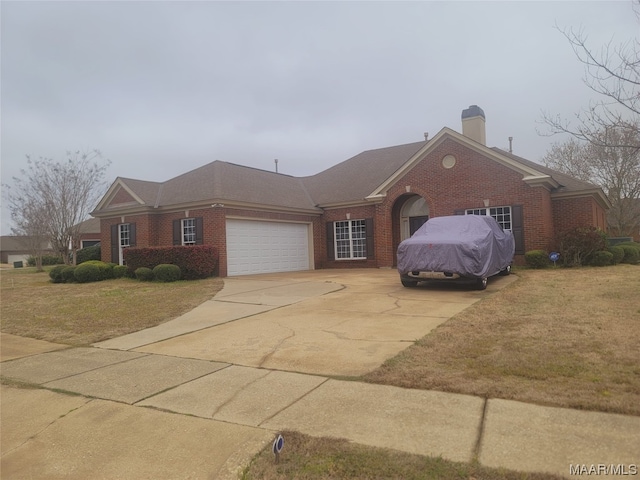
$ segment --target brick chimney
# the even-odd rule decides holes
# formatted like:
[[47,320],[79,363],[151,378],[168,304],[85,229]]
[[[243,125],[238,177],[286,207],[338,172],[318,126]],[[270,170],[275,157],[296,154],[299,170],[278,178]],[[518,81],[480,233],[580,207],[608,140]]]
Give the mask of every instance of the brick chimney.
[[471,105],[470,107],[462,111],[462,131],[463,135],[471,139],[484,145],[486,145],[485,114],[483,110],[478,105]]

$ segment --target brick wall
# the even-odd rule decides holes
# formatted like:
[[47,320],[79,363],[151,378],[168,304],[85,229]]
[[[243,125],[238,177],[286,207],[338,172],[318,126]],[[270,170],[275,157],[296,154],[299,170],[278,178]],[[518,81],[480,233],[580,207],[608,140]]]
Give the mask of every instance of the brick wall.
[[553,213],[555,229],[558,234],[564,231],[580,226],[595,226],[605,231],[607,230],[606,219],[606,211],[591,197],[582,197],[578,198],[565,198],[553,200]]
[[[388,191],[385,200],[376,207],[376,260],[379,267],[386,267],[395,265],[396,250],[400,240],[399,214],[402,205],[412,193],[422,196],[427,202],[430,217],[456,214],[456,210],[472,208],[485,208],[484,201],[489,200],[489,207],[523,205],[524,235],[525,249],[546,248],[552,243],[554,235],[553,214],[550,193],[542,187],[531,187],[522,181],[522,175],[470,149],[451,140],[446,140],[424,158],[410,171],[396,182]],[[448,170],[442,166],[442,158],[450,154],[456,156],[456,165]]]

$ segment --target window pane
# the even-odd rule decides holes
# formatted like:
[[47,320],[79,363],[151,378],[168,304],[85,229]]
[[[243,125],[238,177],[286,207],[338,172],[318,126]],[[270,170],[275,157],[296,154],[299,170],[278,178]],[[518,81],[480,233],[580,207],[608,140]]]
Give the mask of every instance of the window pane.
[[357,220],[352,222],[351,228],[352,238],[352,258],[366,258],[366,229],[364,220]]
[[183,235],[183,245],[188,245],[195,244],[196,240],[195,219],[182,219]]
[[339,222],[335,222],[335,226],[336,258],[340,259],[349,258],[351,257],[350,245],[349,232],[349,221],[341,221]]
[[505,230],[511,230],[511,210],[509,206],[503,207],[495,207],[490,209],[490,214],[501,226]]
[[128,224],[122,224],[119,226],[120,236],[120,246],[123,247],[128,247],[130,244],[130,231],[129,229],[130,225]]

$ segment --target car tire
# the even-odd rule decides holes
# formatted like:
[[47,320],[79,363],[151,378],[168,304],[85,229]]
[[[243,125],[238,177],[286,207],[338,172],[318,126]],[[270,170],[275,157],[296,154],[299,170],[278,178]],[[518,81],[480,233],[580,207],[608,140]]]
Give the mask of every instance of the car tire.
[[411,288],[416,287],[418,283],[417,281],[407,280],[403,278],[401,278],[401,282],[404,287]]
[[485,290],[487,287],[488,279],[485,277],[481,278],[478,278],[476,282],[476,288],[479,290]]
[[507,276],[510,274],[511,270],[511,265],[508,265],[505,269],[499,272],[499,275],[503,276]]

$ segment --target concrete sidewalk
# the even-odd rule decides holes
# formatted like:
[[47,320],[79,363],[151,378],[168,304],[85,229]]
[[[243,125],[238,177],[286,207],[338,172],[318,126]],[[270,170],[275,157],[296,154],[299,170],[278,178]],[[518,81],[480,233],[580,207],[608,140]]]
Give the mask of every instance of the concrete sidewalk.
[[[569,477],[570,465],[638,465],[640,461],[640,417],[552,408],[511,401],[344,381],[324,376],[183,356],[166,356],[137,347],[181,329],[177,320],[160,335],[124,337],[119,349],[97,348],[71,348],[3,334],[0,339],[2,349],[12,353],[0,366],[3,377],[11,382],[27,383],[41,388],[27,389],[6,385],[1,386],[1,469],[3,478],[50,478],[83,479],[92,477],[111,478],[235,478],[249,460],[283,428],[318,436],[342,437],[359,443],[467,462],[477,457],[483,465],[532,472],[549,472]],[[343,296],[349,289],[369,297],[372,288],[382,296],[391,294],[399,312],[403,302],[413,302],[412,293],[389,291],[382,280],[369,286],[352,278],[344,291],[333,283],[312,281],[301,275],[294,284],[288,280],[279,285],[253,282],[280,282],[275,279],[228,279],[218,303],[284,308],[313,304],[329,292]],[[192,314],[190,328],[201,325]],[[196,331],[171,340],[197,335]],[[398,314],[396,322],[408,320]],[[204,326],[204,332],[217,326]]]

